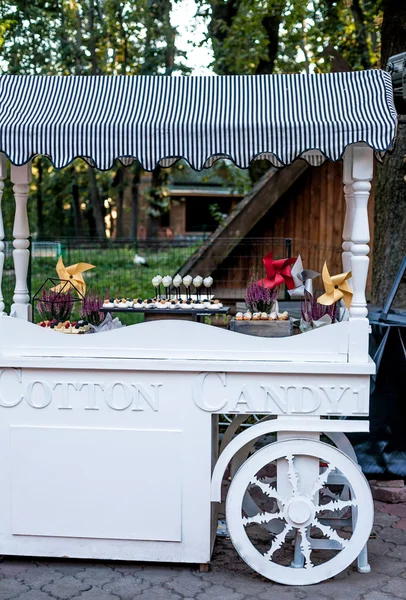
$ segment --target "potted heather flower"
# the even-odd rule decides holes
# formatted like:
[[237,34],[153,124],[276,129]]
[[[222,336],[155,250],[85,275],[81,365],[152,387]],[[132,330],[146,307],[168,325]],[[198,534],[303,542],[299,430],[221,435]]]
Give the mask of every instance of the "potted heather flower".
[[247,288],[246,293],[245,302],[248,309],[253,313],[261,313],[265,312],[268,313],[274,310],[274,306],[277,298],[279,289],[278,287],[270,289],[262,285],[257,281],[252,281]]
[[74,304],[74,300],[72,296],[72,291],[70,290],[64,293],[48,290],[44,288],[37,302],[37,309],[42,321],[50,321],[54,320],[59,321],[65,321],[70,319]]
[[323,305],[318,303],[316,297],[310,294],[306,293],[305,297],[301,304],[301,317],[299,326],[301,331],[305,332],[311,329],[317,328],[321,326],[334,323],[340,320],[339,306],[337,302],[330,305]]
[[247,287],[245,299],[245,303],[248,310],[244,314],[240,312],[233,318],[230,324],[230,329],[234,331],[248,335],[267,337],[285,337],[293,334],[293,324],[287,312],[279,314],[277,298],[279,291],[279,285],[271,288],[262,284],[262,280],[257,281],[253,280]]
[[82,302],[81,313],[81,318],[86,321],[91,325],[98,327],[103,322],[105,318],[105,314],[99,310],[103,303],[103,299],[99,293],[90,290],[87,290]]

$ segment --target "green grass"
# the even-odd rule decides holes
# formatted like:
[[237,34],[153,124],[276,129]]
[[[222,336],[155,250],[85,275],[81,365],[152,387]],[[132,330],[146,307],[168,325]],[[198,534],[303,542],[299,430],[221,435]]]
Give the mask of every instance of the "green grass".
[[[85,249],[78,247],[63,247],[63,259],[66,267],[78,262],[87,262],[93,264],[96,268],[85,273],[84,277],[88,288],[99,292],[104,297],[129,297],[133,298],[142,297],[142,298],[154,296],[154,289],[151,283],[152,277],[158,274],[173,276],[198,247],[200,243],[195,243],[187,247],[174,246],[161,248],[143,248],[139,252],[148,262],[148,267],[138,266],[133,264],[135,252],[132,246],[112,246],[100,249]],[[32,297],[48,277],[58,277],[55,269],[57,259],[46,257],[33,257],[31,264],[31,291]],[[3,280],[3,294],[5,299],[6,311],[9,312],[14,286],[14,275],[12,257],[6,258]],[[142,315],[121,315],[120,319],[127,324],[136,322],[143,319]],[[38,320],[37,313],[34,320]]]

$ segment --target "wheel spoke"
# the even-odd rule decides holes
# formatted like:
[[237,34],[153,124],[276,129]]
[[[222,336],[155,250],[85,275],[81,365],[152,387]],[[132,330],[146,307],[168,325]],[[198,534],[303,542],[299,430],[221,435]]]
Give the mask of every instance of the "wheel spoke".
[[312,525],[318,528],[326,537],[339,543],[344,549],[348,544],[348,540],[340,537],[334,529],[327,525],[323,525],[318,519],[314,519]]
[[271,561],[273,555],[282,545],[285,539],[287,534],[294,528],[287,523],[284,528],[280,533],[276,535],[270,546],[269,550],[263,556]]
[[300,548],[302,553],[305,560],[305,569],[313,568],[314,565],[311,561],[311,545],[310,541],[307,536],[307,528],[302,526],[299,530],[301,539],[300,544]]
[[318,491],[325,485],[326,485],[328,477],[330,474],[335,468],[336,467],[331,467],[329,463],[328,465],[324,471],[320,474],[315,483],[308,497],[312,500]]
[[288,477],[293,489],[293,495],[295,496],[299,494],[298,483],[299,482],[298,478],[298,474],[295,467],[294,463],[294,459],[293,455],[288,455],[286,459],[288,463]]
[[266,484],[264,483],[255,476],[250,482],[250,485],[259,487],[264,494],[271,498],[274,498],[283,504],[285,504],[285,500],[280,496],[276,490],[276,489],[272,488],[270,484]]
[[243,517],[243,522],[244,526],[253,523],[262,524],[266,524],[274,520],[283,520],[283,516],[281,512],[271,513],[264,511],[266,512],[261,512],[256,515],[249,517]]
[[357,503],[355,499],[353,500],[344,500],[346,501],[338,500],[334,500],[324,505],[319,504],[316,508],[316,513],[318,513],[322,511],[335,511],[352,506],[357,506]]

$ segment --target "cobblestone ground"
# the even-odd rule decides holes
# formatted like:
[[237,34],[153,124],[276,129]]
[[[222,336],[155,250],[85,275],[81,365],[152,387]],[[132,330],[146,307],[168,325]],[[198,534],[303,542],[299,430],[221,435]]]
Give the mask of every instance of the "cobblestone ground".
[[228,539],[218,539],[215,549],[210,572],[201,574],[196,567],[182,566],[61,560],[35,560],[3,558],[0,564],[0,600],[173,600],[302,600],[386,600],[399,598],[406,599],[406,505],[388,505],[377,502],[374,536],[369,543],[369,551],[372,574],[361,575],[352,567],[333,579],[313,586],[301,587],[287,587],[271,583],[250,570],[237,556]]

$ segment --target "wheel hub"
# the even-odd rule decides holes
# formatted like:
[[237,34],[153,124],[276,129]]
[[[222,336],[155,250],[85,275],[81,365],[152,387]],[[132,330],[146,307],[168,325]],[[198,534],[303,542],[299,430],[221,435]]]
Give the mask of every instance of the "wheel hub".
[[310,500],[303,496],[299,496],[292,499],[286,508],[285,512],[288,522],[295,526],[302,526],[310,522],[314,514],[314,507]]

